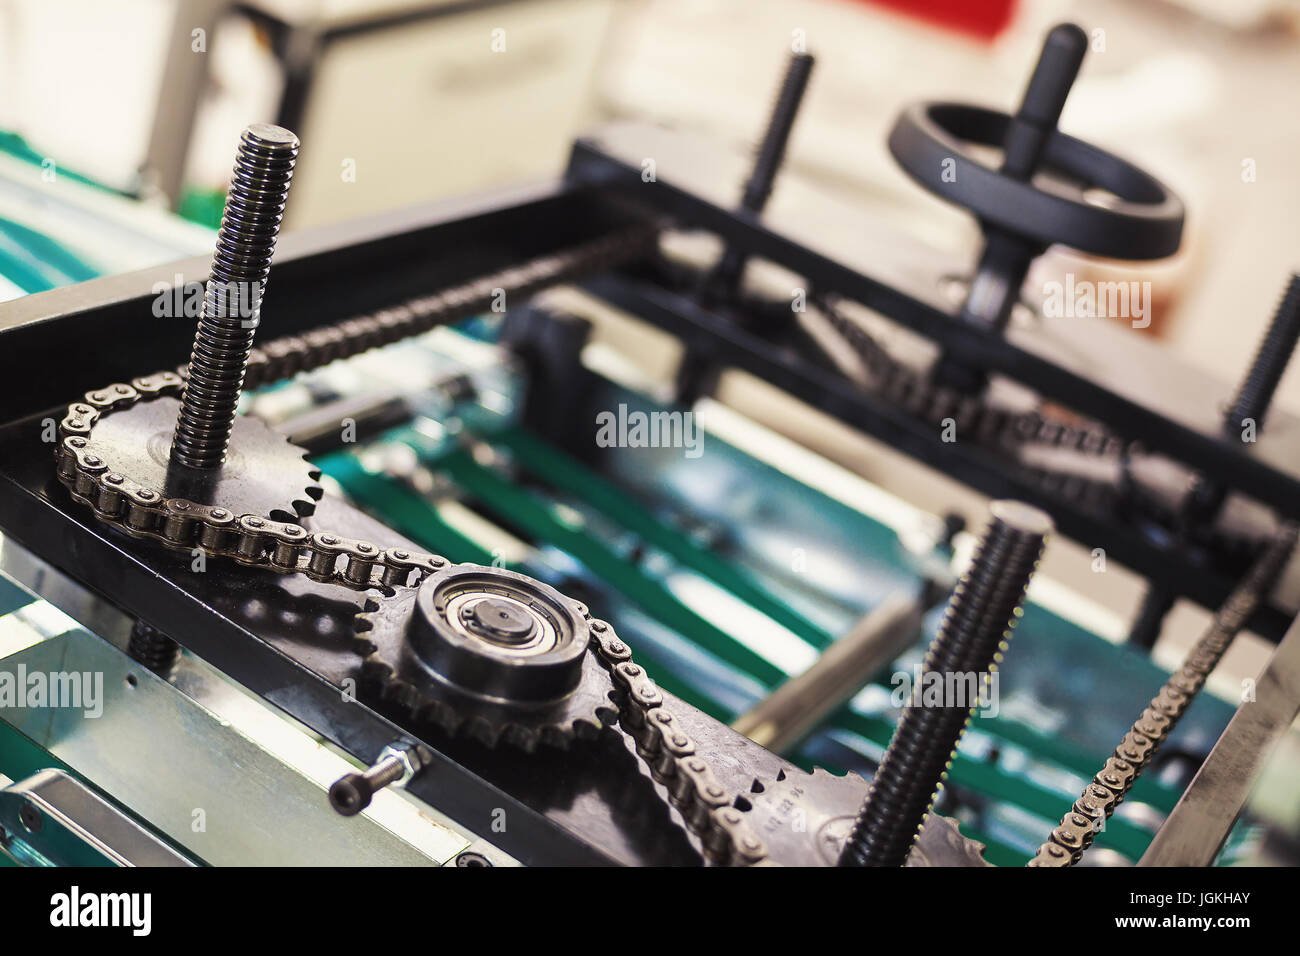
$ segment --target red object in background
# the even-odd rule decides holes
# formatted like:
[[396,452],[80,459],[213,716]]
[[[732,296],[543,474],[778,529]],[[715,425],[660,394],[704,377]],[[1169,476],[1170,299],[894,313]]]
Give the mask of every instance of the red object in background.
[[1012,21],[1017,7],[1017,0],[858,0],[874,6],[881,7],[906,14],[926,22],[987,41],[995,39]]

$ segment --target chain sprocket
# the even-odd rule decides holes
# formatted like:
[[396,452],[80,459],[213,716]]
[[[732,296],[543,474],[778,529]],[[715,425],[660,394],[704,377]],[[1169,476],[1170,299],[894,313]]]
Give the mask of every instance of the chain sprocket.
[[381,602],[370,602],[356,620],[359,650],[363,656],[362,687],[397,705],[416,721],[433,723],[449,733],[463,733],[490,747],[504,742],[531,753],[540,744],[566,748],[574,739],[592,739],[618,716],[610,674],[587,649],[590,642],[590,612],[583,606],[542,583],[512,571],[476,565],[451,565],[428,576],[417,589],[405,589]]
[[[56,476],[74,499],[92,508],[97,518],[134,536],[153,540],[173,549],[200,552],[283,574],[302,573],[313,580],[363,590],[378,589],[388,600],[366,604],[372,642],[378,613],[384,621],[418,602],[421,582],[432,575],[458,571],[438,555],[401,548],[380,549],[376,544],[319,530],[310,533],[299,524],[168,495],[112,468],[91,446],[95,423],[157,397],[178,397],[185,383],[181,373],[162,372],[95,390],[70,406],[60,424],[55,451]],[[699,837],[707,858],[715,863],[747,865],[764,861],[767,852],[707,763],[664,705],[662,696],[606,622],[591,620],[586,608],[552,592],[575,611],[588,636],[575,638],[578,680],[569,716],[548,723],[473,721],[472,728],[497,723],[496,738],[523,745],[595,733],[615,714],[688,826]],[[644,254],[653,246],[661,227],[635,227],[381,312],[272,342],[251,356],[245,383],[252,388],[481,312],[501,290],[523,295]],[[495,627],[499,638],[520,625],[511,611]],[[491,630],[490,618],[476,623]],[[518,575],[540,589],[547,586]],[[481,693],[475,709],[486,705]]]
[[207,471],[169,467],[171,443],[180,403],[163,390],[100,419],[85,405],[84,411],[98,419],[84,449],[87,460],[99,459],[112,473],[129,477],[142,488],[194,502],[221,507],[240,513],[264,514],[276,521],[295,523],[312,514],[323,493],[320,470],[306,460],[307,453],[254,417],[237,416],[233,424],[231,443],[221,468]]

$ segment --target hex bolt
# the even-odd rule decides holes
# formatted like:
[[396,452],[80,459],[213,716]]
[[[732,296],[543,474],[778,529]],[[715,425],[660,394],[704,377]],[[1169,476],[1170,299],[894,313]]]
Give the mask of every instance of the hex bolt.
[[[761,213],[773,189],[776,177],[782,165],[791,133],[815,63],[815,57],[808,53],[793,53],[790,58],[741,199],[741,208],[755,214]],[[711,289],[729,294],[737,289],[748,256],[735,247],[729,247],[709,277],[708,283]]]
[[340,778],[330,787],[328,795],[331,806],[342,816],[354,816],[369,806],[375,793],[392,784],[405,784],[427,766],[428,751],[424,748],[403,741],[385,747],[374,764],[363,773],[349,773]]
[[[1222,422],[1223,435],[1230,440],[1240,441],[1247,421],[1253,421],[1257,436],[1274,394],[1300,338],[1300,274],[1293,273],[1264,337],[1261,341],[1251,366]],[[1180,522],[1183,529],[1188,529],[1213,520],[1228,493],[1225,486],[1198,479],[1188,497]]]
[[[995,668],[1020,616],[1020,606],[1053,524],[1049,516],[1036,508],[1014,501],[997,501],[990,506],[991,518],[969,568],[953,592],[944,617],[926,656],[920,683],[904,711],[840,857],[839,866],[903,866],[931,807],[967,724],[979,701],[947,699],[955,687],[982,684]],[[920,692],[941,682],[944,698],[938,705],[925,702]],[[950,674],[967,678],[959,683]]]
[[171,448],[170,464],[206,471],[219,468],[224,462],[256,328],[260,318],[260,308],[299,148],[299,140],[292,132],[272,125],[254,124],[242,133],[216,245]]

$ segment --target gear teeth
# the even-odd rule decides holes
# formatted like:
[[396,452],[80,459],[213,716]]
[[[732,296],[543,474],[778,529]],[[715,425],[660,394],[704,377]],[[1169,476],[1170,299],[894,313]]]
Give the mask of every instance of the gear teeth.
[[853,771],[849,771],[842,775],[834,773],[826,769],[819,766],[814,766],[810,776],[821,779],[830,779],[838,781],[849,780],[862,783],[865,787],[868,783],[867,779]]
[[393,668],[372,654],[362,660],[362,676],[366,681],[376,684],[385,684],[393,680]]
[[[813,842],[799,833],[817,833],[822,827],[845,826],[851,824],[869,787],[869,781],[853,772],[840,775],[819,766],[810,771],[780,768],[774,777],[755,777],[745,801],[750,807],[736,806],[744,812],[765,815],[773,812],[775,820],[790,819],[788,807],[800,807],[806,815],[806,832],[780,825],[769,835],[768,846],[772,859],[787,865],[809,865],[834,866],[836,852],[820,842]],[[932,812],[928,817],[915,851],[908,866],[990,866],[982,857],[984,847],[961,834],[955,820]]]
[[463,721],[453,708],[439,701],[425,701],[410,709],[412,717],[418,721],[427,723],[441,728],[449,734],[455,734]]
[[[545,733],[545,728],[539,731],[529,729],[516,724],[509,724],[495,729],[482,719],[477,719],[471,733],[481,733],[485,735],[483,742],[488,746],[494,746],[498,739],[528,753],[534,752],[538,744]],[[492,740],[485,739],[492,735]]]
[[[521,706],[512,713],[506,706],[484,704],[485,713],[471,712],[479,704],[465,695],[448,689],[451,700],[433,696],[442,688],[432,677],[425,681],[420,671],[412,671],[414,683],[398,674],[403,667],[406,616],[414,612],[416,591],[410,590],[395,598],[383,601],[369,596],[354,619],[354,649],[361,658],[361,677],[365,692],[403,711],[415,723],[439,728],[447,734],[468,737],[490,748],[505,744],[531,754],[540,746],[568,749],[575,741],[593,741],[620,718],[613,680],[590,647],[584,665],[582,684],[566,698],[542,708]],[[572,604],[588,613],[579,601]]]

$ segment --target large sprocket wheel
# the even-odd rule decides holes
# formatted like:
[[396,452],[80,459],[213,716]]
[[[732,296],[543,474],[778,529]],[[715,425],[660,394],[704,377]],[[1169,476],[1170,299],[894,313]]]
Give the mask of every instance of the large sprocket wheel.
[[[841,777],[817,767],[811,774],[795,769],[781,771],[775,780],[755,780],[750,793],[743,798],[748,807],[747,812],[772,861],[786,866],[835,866],[870,784],[854,772]],[[931,812],[927,817],[905,866],[978,867],[992,866],[983,857],[983,845],[962,835],[953,819]]]
[[362,690],[397,706],[416,721],[434,724],[451,733],[463,733],[491,747],[503,742],[531,752],[539,743],[566,748],[574,739],[592,739],[617,717],[612,677],[588,648],[591,640],[589,610],[544,583],[509,570],[470,564],[453,565],[426,578],[417,589],[402,589],[392,598],[370,603],[355,623],[364,658]]
[[86,438],[85,451],[101,459],[109,471],[117,473],[164,498],[178,498],[199,504],[223,508],[235,515],[251,514],[294,524],[311,515],[323,494],[320,470],[306,460],[306,453],[257,419],[242,415],[235,417],[227,458],[220,468],[207,471],[168,467],[171,444],[180,403],[176,398],[153,397],[125,409],[109,411],[97,420]]

